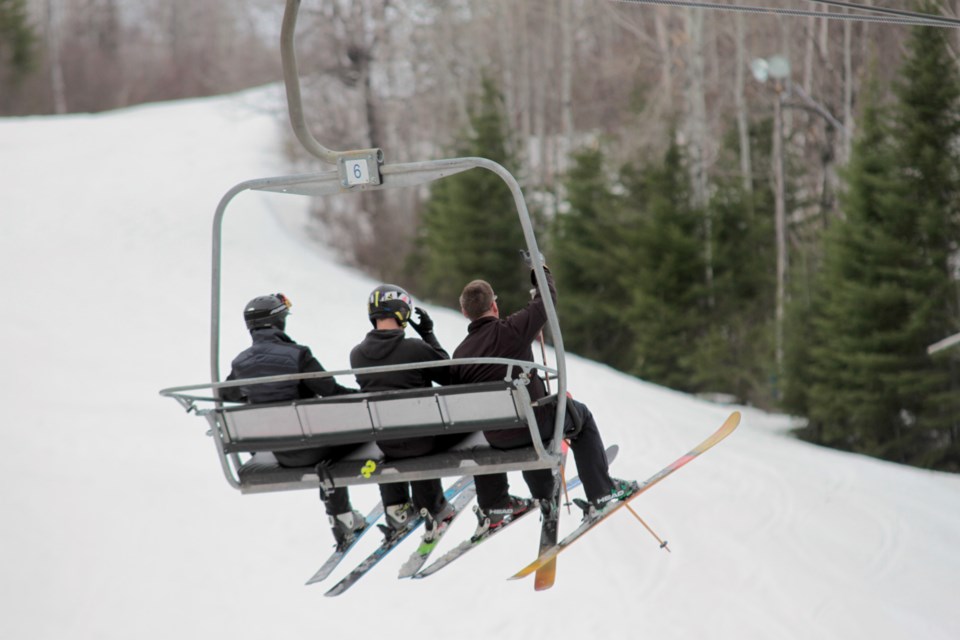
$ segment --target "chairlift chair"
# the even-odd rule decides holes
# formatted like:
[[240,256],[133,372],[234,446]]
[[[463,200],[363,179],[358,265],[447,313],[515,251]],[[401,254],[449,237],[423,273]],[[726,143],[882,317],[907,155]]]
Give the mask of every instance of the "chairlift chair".
[[[533,227],[520,186],[512,174],[496,162],[475,156],[396,164],[385,163],[381,149],[331,151],[314,139],[304,120],[293,40],[300,0],[287,0],[281,31],[281,53],[290,120],[297,137],[309,153],[336,168],[318,172],[247,180],[233,187],[221,198],[214,216],[212,246],[210,362],[211,382],[163,389],[159,392],[207,421],[227,483],[244,493],[252,493],[402,481],[559,467],[566,402],[566,374],[563,344],[556,310],[551,299]],[[555,368],[533,362],[495,358],[477,358],[258,378],[226,382],[221,381],[219,367],[220,352],[221,230],[227,207],[237,195],[251,190],[306,196],[347,195],[370,190],[414,187],[472,169],[490,170],[504,181],[512,193],[555,348]],[[494,364],[507,366],[506,378],[499,382],[355,394],[272,404],[249,405],[226,402],[219,397],[220,388],[382,371],[396,371],[454,364]],[[464,433],[466,439],[450,450],[413,459],[385,460],[375,440]],[[314,467],[282,468],[270,452],[330,445],[357,445],[352,453],[325,466],[322,479]],[[556,394],[538,401],[558,403],[552,439],[541,443],[532,403],[526,387],[535,370],[556,381]],[[533,446],[508,450],[493,449],[484,441],[482,430],[529,428]]]

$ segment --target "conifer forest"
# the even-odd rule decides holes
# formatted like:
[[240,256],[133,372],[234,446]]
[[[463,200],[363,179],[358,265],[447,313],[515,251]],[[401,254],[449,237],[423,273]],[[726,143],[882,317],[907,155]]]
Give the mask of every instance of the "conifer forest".
[[[302,0],[297,49],[312,132],[332,149],[381,147],[390,162],[477,155],[498,162],[518,177],[536,220],[543,254],[558,283],[560,318],[566,350],[673,389],[796,415],[799,436],[810,442],[922,467],[960,472],[960,347],[928,348],[960,333],[960,0],[717,0],[707,1],[511,0]],[[0,118],[97,111],[154,101],[219,94],[281,81],[278,39],[284,0],[0,0]],[[370,191],[350,200],[318,199],[312,205],[316,234],[352,263],[380,279],[401,284],[430,304],[455,308],[462,284],[477,277],[494,283],[502,311],[517,309],[529,299],[529,278],[516,250],[524,246],[511,195],[495,176],[471,171],[436,182],[430,190]],[[320,169],[289,142],[289,164],[300,171]]]

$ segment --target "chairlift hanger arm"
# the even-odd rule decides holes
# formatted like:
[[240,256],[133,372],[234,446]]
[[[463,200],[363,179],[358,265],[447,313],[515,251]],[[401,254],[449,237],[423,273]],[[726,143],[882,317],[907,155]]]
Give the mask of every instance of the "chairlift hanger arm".
[[384,159],[382,149],[375,148],[346,151],[334,151],[321,144],[311,133],[304,117],[298,65],[295,53],[295,35],[297,19],[301,0],[287,0],[281,27],[281,59],[290,120],[295,134],[305,149],[324,162],[337,165],[343,187],[374,185],[381,183],[379,168]]

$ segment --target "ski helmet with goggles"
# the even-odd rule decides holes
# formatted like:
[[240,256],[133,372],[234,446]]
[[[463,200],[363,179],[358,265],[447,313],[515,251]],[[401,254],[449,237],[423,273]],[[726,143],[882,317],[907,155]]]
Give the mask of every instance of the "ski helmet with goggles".
[[412,297],[403,289],[393,284],[382,284],[372,291],[368,300],[368,316],[373,326],[376,327],[376,318],[393,318],[397,320],[402,328],[406,327],[411,315],[412,305]]
[[285,326],[285,319],[292,305],[291,301],[281,293],[260,296],[250,301],[244,308],[244,319],[248,330],[267,327],[273,327],[283,330]]

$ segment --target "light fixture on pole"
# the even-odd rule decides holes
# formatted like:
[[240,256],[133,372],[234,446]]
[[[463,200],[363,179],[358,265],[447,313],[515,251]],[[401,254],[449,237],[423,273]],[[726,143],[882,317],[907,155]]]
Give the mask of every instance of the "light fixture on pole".
[[754,59],[751,64],[751,70],[754,76],[759,82],[763,83],[772,78],[776,97],[774,104],[774,128],[772,145],[775,191],[775,227],[777,258],[776,272],[777,276],[775,322],[775,356],[778,379],[782,375],[783,355],[783,334],[785,298],[785,283],[787,267],[787,243],[786,224],[782,108],[782,97],[784,89],[784,81],[790,78],[790,63],[785,57],[779,55],[766,59]]

